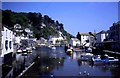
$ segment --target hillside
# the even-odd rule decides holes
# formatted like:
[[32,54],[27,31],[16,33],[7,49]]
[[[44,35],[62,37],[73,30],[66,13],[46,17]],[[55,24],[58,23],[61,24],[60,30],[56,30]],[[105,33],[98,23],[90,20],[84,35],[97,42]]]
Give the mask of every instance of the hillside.
[[30,28],[33,32],[34,37],[38,39],[42,37],[46,38],[46,39],[50,36],[57,36],[58,34],[57,30],[58,31],[60,31],[64,34],[63,35],[67,36],[66,37],[68,41],[71,37],[75,37],[73,36],[66,31],[65,32],[64,25],[64,24],[58,22],[60,21],[55,20],[51,20],[53,19],[48,16],[49,15],[44,15],[44,17],[41,13],[37,13],[33,12],[35,13],[30,12],[28,13],[21,12],[17,13],[19,12],[14,12],[10,10],[2,10],[2,24],[7,26],[12,30],[15,24],[19,24],[21,25],[23,29],[28,28]]

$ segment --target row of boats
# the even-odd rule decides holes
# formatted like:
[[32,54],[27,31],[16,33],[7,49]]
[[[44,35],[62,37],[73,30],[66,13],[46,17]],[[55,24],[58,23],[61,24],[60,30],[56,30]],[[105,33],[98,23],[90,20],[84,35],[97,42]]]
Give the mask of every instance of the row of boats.
[[93,59],[91,59],[93,63],[114,63],[119,62],[119,59],[114,57],[108,56],[106,53],[104,56],[100,55],[96,55],[91,58]]
[[[90,53],[85,53],[81,54],[82,59],[85,55],[86,56],[90,56],[91,58],[89,61],[91,60],[94,64],[97,63],[110,63],[117,62],[120,60],[117,58],[113,57],[106,55],[108,54],[102,55],[93,55],[92,52],[88,52]],[[67,48],[66,53],[70,55],[74,54],[72,53],[75,52],[83,52],[83,50],[78,48]],[[34,49],[36,48],[34,47],[28,47],[28,48],[21,50],[16,51],[19,53],[22,52],[27,53],[25,52],[30,53],[31,53],[33,48]],[[56,49],[56,47],[51,45],[52,46],[47,46],[50,48],[54,50]],[[83,59],[84,61],[85,59],[86,58]]]
[[[96,63],[116,63],[119,62],[119,59],[117,57],[111,57],[111,56],[109,56],[106,54],[105,55],[93,55],[92,52],[89,53],[83,53],[83,54],[81,54],[81,58],[82,60],[88,60],[88,61],[92,61],[92,63],[96,64]],[[66,52],[67,54],[72,55],[73,54],[73,52],[77,52],[71,49],[67,49],[67,51]],[[88,59],[88,58],[85,58],[87,56],[91,57]],[[91,58],[91,59],[90,59]]]
[[53,45],[49,45],[48,47],[51,49],[55,50],[57,48]]
[[22,52],[22,54],[27,55],[28,53],[32,53],[32,50],[37,49],[34,47],[25,47],[27,48],[23,48],[17,49],[17,52],[16,50],[17,54],[21,54]]

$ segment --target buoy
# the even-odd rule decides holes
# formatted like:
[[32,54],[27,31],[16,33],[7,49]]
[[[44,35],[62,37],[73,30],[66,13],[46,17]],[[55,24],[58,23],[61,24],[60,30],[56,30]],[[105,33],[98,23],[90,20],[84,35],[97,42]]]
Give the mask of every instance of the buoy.
[[85,74],[86,74],[86,71],[82,72]]
[[87,73],[87,76],[89,76],[89,73]]
[[79,72],[79,75],[81,75],[81,72]]
[[52,77],[53,77],[53,74],[49,75]]
[[72,52],[70,52],[70,55],[72,55]]
[[46,68],[49,69],[48,65]]

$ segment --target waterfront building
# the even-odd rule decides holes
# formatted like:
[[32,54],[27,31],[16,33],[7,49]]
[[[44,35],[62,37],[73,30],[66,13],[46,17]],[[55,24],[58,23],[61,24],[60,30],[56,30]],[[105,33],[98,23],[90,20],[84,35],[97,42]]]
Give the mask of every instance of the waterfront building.
[[1,47],[0,60],[0,65],[2,66],[2,70],[0,72],[2,72],[2,77],[11,76],[12,76],[12,72],[13,70],[12,66],[13,58],[13,51],[14,49],[13,44],[14,36],[13,31],[12,31],[5,27],[2,27],[1,35],[2,33],[1,40],[1,45],[0,43]]
[[108,38],[108,34],[107,31],[102,31],[104,30],[100,31],[100,32],[96,34],[96,43],[98,43],[102,42],[106,39]]
[[22,34],[23,30],[21,25],[19,24],[15,24],[14,27],[14,32],[15,36],[20,36]]
[[33,31],[32,31],[28,28],[26,28],[25,31],[27,33],[27,37],[31,37],[29,38],[33,37]]
[[[0,25],[0,55],[2,52],[2,46],[1,48],[2,40],[2,32],[3,28],[1,22]],[[0,64],[0,78],[2,77],[2,71],[1,73],[2,69],[2,65]],[[3,63],[2,62],[2,58],[0,58],[0,63]]]
[[80,45],[83,46],[89,47],[93,45],[94,41],[94,37],[92,36],[88,33],[83,33],[79,32],[79,33],[81,37]]
[[120,43],[120,22],[116,22],[118,23],[113,23],[113,24],[109,29],[109,39]]
[[71,38],[69,42],[69,44],[73,46],[77,46],[78,45],[79,46],[80,45],[80,41],[76,38]]
[[51,44],[55,44],[53,45],[57,44],[61,44],[65,42],[63,41],[66,41],[66,37],[62,34],[63,33],[59,31],[59,35],[57,36],[50,36],[48,41],[50,45]]

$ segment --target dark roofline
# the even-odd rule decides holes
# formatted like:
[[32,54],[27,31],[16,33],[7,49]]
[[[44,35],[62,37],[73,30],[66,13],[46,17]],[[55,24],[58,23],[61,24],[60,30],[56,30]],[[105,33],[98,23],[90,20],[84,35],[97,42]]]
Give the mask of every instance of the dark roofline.
[[106,33],[108,32],[103,30],[99,32],[95,35],[100,34]]

